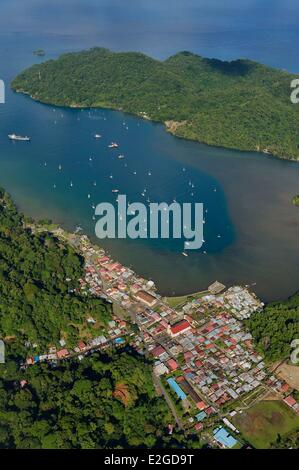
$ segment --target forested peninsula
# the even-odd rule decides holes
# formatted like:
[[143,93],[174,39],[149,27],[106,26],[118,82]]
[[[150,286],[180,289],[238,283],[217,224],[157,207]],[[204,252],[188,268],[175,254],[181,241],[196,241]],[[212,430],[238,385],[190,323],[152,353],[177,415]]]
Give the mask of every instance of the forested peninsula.
[[101,48],[94,48],[83,52],[65,54],[56,60],[51,60],[33,66],[19,74],[12,82],[12,87],[15,91],[29,94],[33,99],[53,105],[71,107],[101,107],[125,111],[155,121],[165,123],[168,130],[177,136],[215,146],[268,153],[282,158],[299,160],[299,107],[291,103],[290,96],[291,90],[290,85],[294,75],[245,59],[226,62],[214,59],[207,59],[188,52],[181,52],[163,61],[159,61],[138,52],[117,53]]

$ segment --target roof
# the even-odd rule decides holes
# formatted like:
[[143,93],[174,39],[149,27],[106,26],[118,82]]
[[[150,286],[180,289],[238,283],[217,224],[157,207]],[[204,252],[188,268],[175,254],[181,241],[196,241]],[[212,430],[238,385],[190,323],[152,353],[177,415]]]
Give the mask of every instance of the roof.
[[172,371],[176,370],[178,367],[178,366],[177,362],[173,359],[172,358],[168,360],[167,363],[167,364]]
[[203,424],[201,423],[196,423],[195,428],[198,432],[199,431],[203,429]]
[[238,442],[235,438],[228,433],[225,428],[221,427],[214,430],[214,437],[217,441],[218,442],[225,447],[231,448],[235,446]]
[[280,391],[283,393],[287,392],[289,389],[289,385],[286,383],[282,385]]
[[164,352],[165,354],[165,349],[160,345],[156,346],[152,351],[151,349],[151,353],[154,357],[158,357],[161,356]]
[[187,399],[186,398],[186,394],[184,392],[176,382],[173,378],[171,378],[167,379],[167,381],[170,386],[175,392],[181,400]]
[[207,407],[207,406],[204,401],[201,401],[196,404],[198,405],[196,405],[198,409],[203,410]]
[[68,355],[68,351],[67,349],[63,349],[57,352],[57,357],[60,358],[64,357]]
[[207,413],[204,411],[202,411],[195,416],[197,420],[198,422],[199,420],[199,422],[204,420],[207,416]]
[[178,323],[171,327],[171,330],[172,334],[177,334],[191,327],[190,323],[186,320],[183,320],[179,322]]
[[146,303],[150,305],[154,304],[157,300],[158,299],[146,291],[140,290],[140,291],[136,293],[135,297]]
[[295,399],[290,395],[288,397],[284,398],[284,402],[288,404],[289,406],[293,406],[297,403]]

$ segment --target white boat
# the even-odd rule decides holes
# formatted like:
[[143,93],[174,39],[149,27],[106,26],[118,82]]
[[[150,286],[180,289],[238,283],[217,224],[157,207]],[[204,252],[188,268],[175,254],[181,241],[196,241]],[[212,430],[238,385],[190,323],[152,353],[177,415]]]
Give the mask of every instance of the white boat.
[[114,189],[113,188],[112,193],[117,193],[120,191],[118,189]]
[[9,136],[8,134],[8,138],[11,140],[16,141],[27,141],[27,142],[31,140],[30,137],[26,136],[22,136],[14,134],[10,134]]
[[188,257],[188,254],[184,252],[182,252],[182,255],[186,257]]
[[102,136],[99,134],[95,134],[94,137],[96,139],[100,139]]
[[114,148],[118,148],[119,146],[117,143],[113,142],[108,146],[108,147],[112,149]]
[[118,159],[123,159],[126,157],[124,155],[120,155],[119,154]]

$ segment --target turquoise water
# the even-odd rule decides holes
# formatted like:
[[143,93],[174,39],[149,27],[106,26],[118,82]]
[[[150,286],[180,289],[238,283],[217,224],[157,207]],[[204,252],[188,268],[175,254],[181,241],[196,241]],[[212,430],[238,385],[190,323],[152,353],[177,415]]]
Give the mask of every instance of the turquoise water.
[[[163,126],[138,119],[132,116],[108,110],[71,110],[46,106],[7,90],[7,103],[0,107],[0,183],[12,194],[20,208],[28,214],[38,218],[49,218],[71,230],[79,224],[94,240],[93,206],[102,201],[115,201],[116,197],[111,190],[116,188],[128,196],[129,202],[144,201],[149,197],[152,202],[203,202],[205,210],[205,244],[199,252],[190,252],[187,258],[182,255],[183,241],[113,240],[101,242],[115,258],[132,267],[142,275],[155,280],[162,293],[179,294],[200,290],[216,279],[229,285],[236,282],[254,284],[254,289],[266,300],[284,297],[298,290],[299,258],[298,242],[299,228],[299,213],[289,201],[299,190],[299,165],[256,154],[217,149],[178,139],[166,133]],[[296,70],[294,47],[287,55],[284,47],[290,46],[295,30],[289,24],[289,33],[278,27],[277,17],[273,15],[267,31],[254,21],[254,13],[266,7],[267,1],[252,10],[248,17],[246,34],[242,12],[235,2],[231,2],[231,11],[220,20],[213,13],[207,2],[189,2],[183,16],[166,16],[165,8],[154,2],[152,9],[123,10],[119,2],[89,2],[72,2],[72,15],[66,15],[70,8],[69,2],[54,3],[43,9],[36,8],[36,2],[27,1],[27,7],[35,4],[34,10],[27,9],[27,15],[21,23],[8,14],[12,4],[4,2],[5,12],[10,21],[2,22],[5,15],[0,18],[1,33],[0,38],[1,77],[8,83],[24,67],[42,60],[33,56],[32,51],[40,46],[46,49],[48,58],[55,57],[62,52],[97,45],[121,49],[140,49],[162,58],[180,49],[189,49],[202,54],[228,58],[244,54],[271,64]],[[29,144],[8,142],[7,134],[13,132],[30,135],[32,140]],[[121,145],[116,151],[107,149],[112,140]],[[54,12],[64,12],[64,20],[54,20]],[[79,27],[76,22],[79,5],[81,21]],[[99,132],[103,137],[98,142],[92,137]],[[163,41],[167,34],[176,40]],[[207,15],[200,15],[199,3]],[[272,40],[272,52],[265,46]],[[294,6],[293,19],[299,11]],[[125,159],[116,158],[124,153]],[[146,197],[141,196],[146,188]]]

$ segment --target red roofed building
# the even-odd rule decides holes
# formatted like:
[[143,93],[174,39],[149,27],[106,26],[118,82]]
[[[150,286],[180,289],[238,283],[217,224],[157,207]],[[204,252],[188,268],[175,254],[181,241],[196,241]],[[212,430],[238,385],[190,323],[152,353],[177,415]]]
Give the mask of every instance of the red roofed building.
[[186,351],[185,353],[184,351],[184,356],[185,362],[188,362],[193,356],[191,352],[190,351]]
[[190,330],[191,328],[191,327],[190,323],[186,320],[183,320],[174,325],[169,328],[169,332],[172,337],[174,337],[178,336],[178,335]]
[[167,361],[167,365],[170,370],[173,371],[177,370],[178,366],[177,362],[173,359],[170,359]]
[[206,406],[205,402],[201,401],[196,404],[197,408],[201,410],[202,411],[206,409],[207,405]]
[[282,385],[280,389],[281,394],[282,393],[286,393],[289,389],[289,385],[286,383]]
[[199,360],[196,360],[195,362],[195,366],[199,368],[200,367],[203,365],[203,362]]
[[65,357],[68,356],[69,353],[67,349],[63,349],[57,352],[57,357],[60,359]]
[[290,395],[289,396],[283,399],[283,401],[287,404],[292,407],[293,406],[297,403],[295,399]]
[[157,346],[152,350],[149,352],[155,357],[159,357],[166,352],[164,348],[163,347],[159,345],[160,346]]
[[201,423],[197,423],[195,426],[196,431],[201,431],[203,428],[203,424]]
[[78,344],[78,346],[81,351],[85,350],[86,346],[86,344],[82,341],[81,340]]
[[206,412],[208,416],[214,413],[214,409],[212,407],[208,407],[205,411]]

